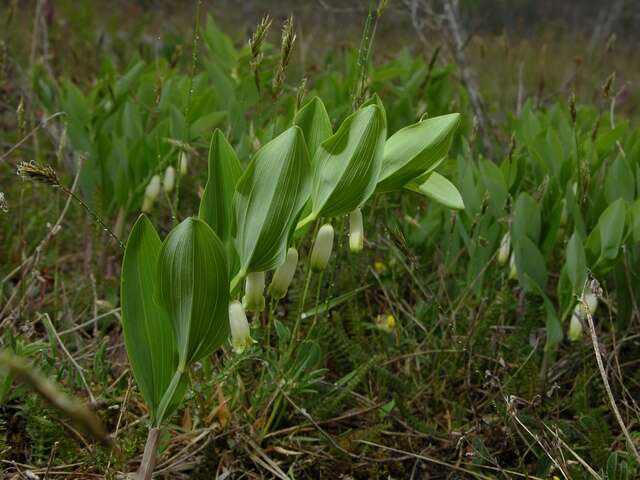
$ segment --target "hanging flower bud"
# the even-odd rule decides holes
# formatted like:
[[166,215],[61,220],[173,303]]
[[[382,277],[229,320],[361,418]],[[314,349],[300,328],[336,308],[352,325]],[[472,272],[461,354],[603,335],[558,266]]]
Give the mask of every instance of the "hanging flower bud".
[[597,310],[598,304],[598,296],[593,293],[591,289],[587,288],[584,293],[583,302],[584,300],[583,309],[585,303],[589,315],[593,316]]
[[154,205],[155,201],[159,194],[161,186],[161,181],[159,175],[154,175],[151,179],[145,190],[142,209],[143,212],[149,212]]
[[350,250],[353,252],[360,252],[363,248],[364,237],[363,228],[363,219],[361,209],[357,208],[351,212],[349,217],[350,227],[349,240]]
[[506,233],[501,240],[497,258],[498,264],[502,266],[506,264],[509,259],[509,256],[511,248],[511,243],[510,234]]
[[189,162],[187,154],[183,151],[180,155],[179,167],[179,171],[181,175],[185,175],[187,174],[188,166],[188,162]]
[[175,186],[175,177],[176,172],[174,166],[168,166],[165,171],[163,181],[163,187],[165,192],[168,193],[172,192]]
[[236,353],[241,354],[255,342],[250,335],[250,327],[243,307],[241,303],[236,301],[230,303],[229,308],[229,318],[233,349]]
[[260,312],[264,310],[265,304],[264,292],[265,284],[265,272],[252,272],[247,275],[245,283],[245,295],[243,299],[244,308],[245,308],[249,311]]
[[275,299],[283,298],[286,294],[294,276],[296,269],[299,256],[297,250],[292,247],[288,249],[284,263],[277,268],[273,275],[271,283],[269,287],[269,294]]
[[512,280],[517,278],[517,268],[515,260],[515,256],[512,252],[510,259],[510,266],[509,279]]
[[322,271],[327,267],[332,250],[334,235],[334,228],[329,224],[325,224],[320,227],[311,253],[311,257],[310,261],[312,270],[316,272]]
[[581,306],[582,305],[578,304],[572,313],[569,328],[568,337],[570,341],[574,342],[580,339],[582,335],[583,331],[582,319],[580,314],[581,312]]

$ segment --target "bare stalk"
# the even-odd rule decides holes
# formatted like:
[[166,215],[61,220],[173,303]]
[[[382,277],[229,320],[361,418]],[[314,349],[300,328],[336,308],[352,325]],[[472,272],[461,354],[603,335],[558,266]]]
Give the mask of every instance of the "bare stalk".
[[158,445],[161,431],[159,427],[150,428],[146,442],[142,460],[136,475],[136,480],[151,480],[154,469],[155,469]]

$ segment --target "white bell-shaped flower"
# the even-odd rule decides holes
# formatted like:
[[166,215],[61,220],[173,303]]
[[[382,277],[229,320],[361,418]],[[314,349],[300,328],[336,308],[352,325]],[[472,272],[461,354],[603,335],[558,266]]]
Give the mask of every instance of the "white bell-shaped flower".
[[265,286],[265,272],[252,272],[247,275],[245,282],[245,295],[243,299],[244,308],[249,311],[260,312],[264,310],[265,304],[264,292]]
[[163,188],[166,193],[172,192],[175,186],[176,171],[173,166],[168,166],[165,171],[163,181]]
[[250,328],[245,311],[242,305],[239,301],[230,302],[229,309],[229,318],[232,344],[234,351],[239,354],[244,352],[248,348],[255,342],[250,335]]
[[159,194],[161,187],[161,180],[159,175],[154,175],[151,179],[145,190],[142,209],[143,212],[148,213],[152,208]]
[[310,264],[313,271],[319,272],[324,270],[327,266],[332,252],[334,236],[334,229],[329,223],[321,226],[317,234],[311,254]]
[[269,293],[273,298],[278,299],[283,298],[286,294],[295,274],[296,269],[299,256],[297,250],[292,247],[288,249],[285,262],[276,269],[273,275],[271,283],[269,287]]
[[350,213],[349,219],[350,229],[349,236],[349,240],[350,250],[353,252],[358,252],[362,251],[364,243],[364,235],[363,218],[362,213],[360,207]]

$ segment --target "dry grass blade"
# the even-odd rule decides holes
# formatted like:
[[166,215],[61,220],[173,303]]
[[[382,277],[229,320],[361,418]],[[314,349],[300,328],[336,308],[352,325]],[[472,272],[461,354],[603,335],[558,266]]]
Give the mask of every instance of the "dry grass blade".
[[82,403],[60,391],[56,385],[36,371],[23,359],[5,350],[0,355],[0,364],[7,368],[16,379],[28,385],[49,403],[68,417],[80,428],[100,442],[110,447],[114,447],[113,440],[100,420]]

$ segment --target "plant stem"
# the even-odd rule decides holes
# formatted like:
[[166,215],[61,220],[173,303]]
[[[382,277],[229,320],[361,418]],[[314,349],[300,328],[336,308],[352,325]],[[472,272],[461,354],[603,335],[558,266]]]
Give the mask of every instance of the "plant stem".
[[161,431],[159,427],[154,427],[150,429],[146,442],[142,460],[136,475],[136,480],[150,480],[154,471],[156,462],[156,455]]
[[233,294],[241,280],[248,274],[245,270],[240,270],[233,278],[230,282],[230,287],[229,291],[231,295]]
[[270,299],[270,304],[268,313],[266,329],[264,345],[265,351],[270,349],[271,325],[273,321],[274,314],[278,304],[278,300]]
[[299,221],[297,225],[296,226],[296,231],[301,229],[310,223],[317,219],[317,214],[312,212],[311,214]]
[[318,316],[319,302],[321,290],[323,284],[324,276],[324,270],[320,274],[316,291],[316,298],[314,308],[314,314],[312,323],[307,333],[307,337],[309,337],[311,333],[314,329],[316,325]]
[[310,265],[308,265],[306,274],[304,290],[303,291],[303,295],[300,302],[298,314],[292,331],[291,336],[289,347],[287,351],[287,356],[291,356],[292,353],[295,346],[297,334],[300,327],[302,315],[304,308],[309,288],[311,277],[312,271]]
[[60,186],[60,189],[66,194],[71,197],[81,205],[90,215],[103,229],[107,233],[117,242],[122,249],[126,248],[124,244],[115,234],[104,222],[97,213],[92,210],[82,199],[71,190],[64,186]]

